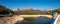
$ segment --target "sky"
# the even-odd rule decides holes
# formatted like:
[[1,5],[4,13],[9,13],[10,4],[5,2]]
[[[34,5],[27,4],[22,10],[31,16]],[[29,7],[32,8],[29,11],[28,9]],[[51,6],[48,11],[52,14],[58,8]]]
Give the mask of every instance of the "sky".
[[20,8],[37,8],[41,10],[51,10],[55,9],[60,8],[60,0],[0,0],[0,4],[10,9],[18,8],[22,9]]

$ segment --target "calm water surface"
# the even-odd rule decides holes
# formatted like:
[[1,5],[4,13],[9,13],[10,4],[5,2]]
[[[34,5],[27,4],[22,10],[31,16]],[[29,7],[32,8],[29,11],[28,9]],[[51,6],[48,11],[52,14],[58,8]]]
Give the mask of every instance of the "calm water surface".
[[52,20],[48,19],[50,18],[44,17],[39,17],[35,20],[31,21],[25,21],[23,20],[22,22],[18,22],[15,24],[50,24]]

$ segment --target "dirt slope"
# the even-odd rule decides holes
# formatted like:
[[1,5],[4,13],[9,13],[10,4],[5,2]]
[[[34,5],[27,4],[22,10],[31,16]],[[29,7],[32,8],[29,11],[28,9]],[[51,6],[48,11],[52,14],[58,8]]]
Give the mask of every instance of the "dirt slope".
[[60,18],[59,16],[57,23],[55,24],[60,24]]

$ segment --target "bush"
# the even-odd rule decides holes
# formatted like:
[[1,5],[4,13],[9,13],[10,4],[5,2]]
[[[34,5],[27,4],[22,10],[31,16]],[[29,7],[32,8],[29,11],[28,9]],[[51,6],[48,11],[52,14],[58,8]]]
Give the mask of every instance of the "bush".
[[5,14],[3,13],[8,14],[10,14],[15,13],[13,11],[9,9],[4,6],[0,5],[0,14]]

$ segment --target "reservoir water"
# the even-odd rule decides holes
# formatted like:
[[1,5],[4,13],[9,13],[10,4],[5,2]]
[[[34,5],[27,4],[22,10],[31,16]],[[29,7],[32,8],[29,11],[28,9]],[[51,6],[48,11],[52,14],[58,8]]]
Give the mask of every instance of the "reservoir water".
[[43,16],[41,16],[35,19],[36,20],[28,21],[24,20],[21,22],[18,21],[16,24],[50,24],[52,20],[53,19],[48,19],[50,18]]

